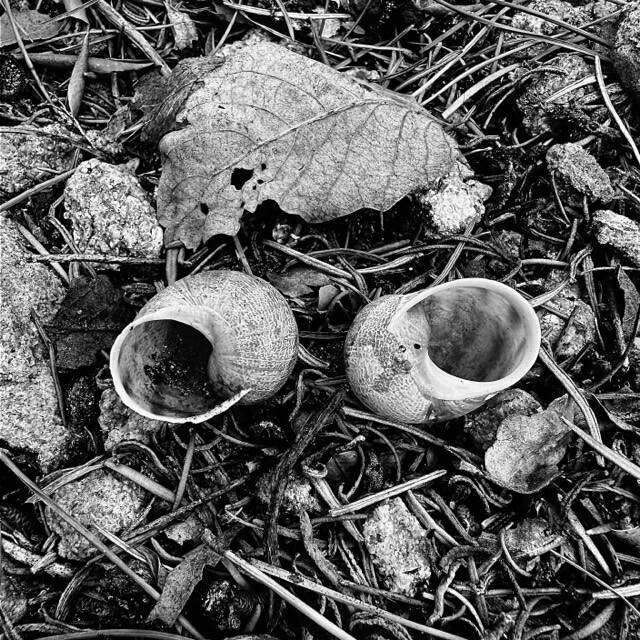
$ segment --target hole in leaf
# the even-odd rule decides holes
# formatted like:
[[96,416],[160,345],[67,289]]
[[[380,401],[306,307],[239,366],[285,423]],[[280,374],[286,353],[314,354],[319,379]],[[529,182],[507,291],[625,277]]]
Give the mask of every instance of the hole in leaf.
[[253,175],[253,170],[240,168],[237,168],[232,171],[231,182],[232,186],[239,190],[245,185],[247,181],[251,179]]
[[262,163],[261,166],[261,171],[267,170],[266,169],[267,166],[266,163]]
[[200,203],[200,208],[201,212],[205,215],[208,215],[209,211],[209,209],[208,205],[204,203]]
[[416,343],[415,345],[414,343],[414,348],[417,350],[421,348],[421,345]]
[[257,181],[257,185],[258,184],[260,185],[264,183],[264,180],[260,179],[258,179]]

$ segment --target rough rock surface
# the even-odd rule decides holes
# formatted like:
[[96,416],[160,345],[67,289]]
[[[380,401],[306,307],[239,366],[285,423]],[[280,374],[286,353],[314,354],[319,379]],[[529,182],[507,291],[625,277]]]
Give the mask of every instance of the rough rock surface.
[[546,158],[549,171],[555,172],[556,180],[560,189],[566,192],[572,200],[580,201],[582,195],[586,195],[589,199],[608,202],[613,198],[614,194],[609,177],[591,154],[578,144],[571,143],[553,145],[546,154]]
[[63,426],[58,415],[58,403],[46,353],[30,318],[30,310],[34,309],[44,324],[51,320],[64,294],[64,290],[54,272],[44,265],[27,262],[28,255],[16,226],[11,220],[0,217],[0,406],[0,439],[10,447],[35,453],[42,468],[46,472],[63,462],[64,454],[71,436]]
[[576,301],[568,321],[554,349],[555,356],[560,359],[571,358],[579,354],[588,344],[595,343],[597,338],[596,321],[594,313],[590,306],[581,300]]
[[136,176],[124,166],[111,165],[96,159],[91,159],[79,165],[75,173],[68,181],[64,192],[66,212],[65,217],[71,220],[74,239],[81,251],[113,256],[158,257],[162,246],[162,229],[158,226],[154,210],[145,191]]
[[42,128],[27,126],[20,126],[20,133],[10,132],[0,126],[0,200],[6,199],[71,168],[74,154],[74,146],[71,141],[73,136],[60,125],[49,125]]
[[597,241],[601,244],[611,247],[637,267],[640,267],[640,224],[623,215],[617,214],[609,210],[598,210],[593,217],[593,227],[595,231]]
[[428,207],[430,221],[439,233],[445,234],[458,233],[463,231],[469,222],[480,220],[485,210],[483,202],[489,198],[492,192],[491,188],[475,180],[464,181],[458,176],[443,180],[437,189],[430,190],[426,193],[419,196],[420,203]]
[[150,419],[140,415],[126,407],[113,388],[109,387],[103,391],[99,404],[100,408],[99,424],[105,439],[104,446],[106,451],[111,451],[118,444],[123,441],[136,441],[146,444],[150,443],[150,434],[156,431],[168,423]]
[[465,430],[478,448],[485,451],[494,443],[500,422],[509,416],[516,415],[531,416],[542,409],[541,404],[532,396],[524,390],[515,388],[505,390],[492,398],[481,408],[466,417]]
[[636,100],[640,100],[640,5],[636,3],[626,14],[619,23],[616,31],[614,43],[611,55],[613,63],[623,84]]
[[427,532],[398,497],[376,507],[364,523],[363,528],[365,543],[374,563],[384,578],[387,588],[394,592],[412,597],[418,593],[421,587],[431,576],[431,565],[428,552]]
[[[148,500],[145,491],[137,485],[108,471],[102,470],[95,470],[83,477],[59,488],[52,496],[59,506],[75,517],[79,522],[98,535],[96,525],[109,532],[117,535],[138,521]],[[61,536],[58,551],[59,555],[67,559],[82,560],[90,556],[94,548],[90,542],[47,507],[46,512],[47,522],[53,531]]]
[[530,134],[535,135],[547,132],[553,129],[550,114],[557,105],[566,106],[571,106],[593,90],[590,86],[577,88],[560,95],[555,95],[563,89],[592,74],[592,69],[578,54],[561,54],[544,63],[544,71],[540,70],[533,74],[524,68],[520,69],[513,75],[517,78],[525,77],[526,85],[515,103],[524,115],[523,122]]
[[[292,472],[289,477],[283,498],[283,507],[288,510],[295,512],[301,509],[310,512],[317,512],[321,511],[321,506],[309,481],[301,475],[296,472]],[[262,475],[258,480],[256,487],[256,495],[261,502],[267,506],[270,502],[274,484],[272,473]]]

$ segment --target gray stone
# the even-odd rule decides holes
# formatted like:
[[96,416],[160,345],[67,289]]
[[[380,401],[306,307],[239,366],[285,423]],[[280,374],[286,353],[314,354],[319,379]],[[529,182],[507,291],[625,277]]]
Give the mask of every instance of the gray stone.
[[[140,518],[149,499],[141,487],[108,471],[102,470],[94,470],[85,476],[61,487],[52,493],[52,497],[59,506],[70,514],[100,538],[96,526],[116,535],[137,523]],[[83,560],[91,556],[95,547],[82,535],[47,507],[45,513],[47,521],[52,530],[61,537],[58,547],[58,554],[66,559]]]
[[412,597],[418,594],[429,578],[432,572],[427,539],[428,532],[424,529],[399,498],[394,498],[374,508],[363,525],[365,544],[374,564],[382,576],[386,586],[390,591]]
[[27,261],[29,253],[22,244],[22,237],[11,220],[0,217],[0,375],[0,439],[10,447],[35,453],[44,472],[50,471],[63,462],[70,435],[60,420],[56,393],[46,354],[30,317],[30,312],[33,308],[45,325],[52,319],[65,292],[57,277],[47,266]]
[[623,215],[617,214],[609,210],[599,210],[594,213],[592,222],[597,241],[601,244],[610,247],[637,267],[640,267],[640,224]]
[[635,2],[619,23],[616,32],[611,56],[613,63],[624,86],[636,100],[640,100],[640,5]]
[[0,127],[0,200],[6,199],[72,168],[73,158],[75,149],[71,133],[59,125],[49,125],[41,128],[30,126],[12,127],[10,132],[8,127]]
[[544,69],[532,74],[529,70],[522,68],[514,73],[514,78],[526,77],[526,86],[515,102],[523,114],[523,123],[531,135],[536,135],[548,132],[552,129],[549,112],[559,105],[568,107],[573,105],[594,89],[588,86],[576,88],[556,96],[560,91],[593,74],[593,69],[577,54],[561,54],[545,62]]
[[82,252],[95,253],[111,256],[158,257],[162,246],[162,230],[157,223],[156,217],[148,195],[133,172],[122,166],[111,165],[96,159],[91,159],[79,165],[73,176],[68,180],[64,194],[66,211],[64,216],[71,221],[74,240]]
[[110,386],[104,390],[100,399],[100,415],[98,421],[104,437],[104,446],[106,451],[112,451],[115,446],[123,441],[134,441],[149,444],[151,440],[151,434],[169,423],[153,420],[139,414],[126,407],[117,394],[114,388]]
[[549,171],[554,172],[556,177],[556,181],[560,190],[565,191],[570,200],[579,204],[584,194],[591,200],[597,200],[603,202],[609,202],[615,195],[609,178],[593,156],[578,144],[571,143],[553,145],[546,154],[546,158]]
[[595,316],[593,311],[589,305],[582,301],[576,301],[568,321],[555,347],[555,356],[560,359],[571,358],[579,354],[588,344],[596,342],[597,337]]

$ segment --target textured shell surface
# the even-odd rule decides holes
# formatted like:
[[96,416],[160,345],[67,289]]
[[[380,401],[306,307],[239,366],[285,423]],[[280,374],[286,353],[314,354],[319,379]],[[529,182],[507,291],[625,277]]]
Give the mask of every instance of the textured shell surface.
[[461,279],[412,294],[384,296],[360,309],[348,333],[345,344],[345,369],[350,386],[358,398],[372,411],[389,419],[412,423],[424,423],[444,420],[463,415],[477,408],[497,392],[513,384],[525,374],[537,357],[540,339],[540,329],[535,313],[522,296],[505,285],[485,279]]
[[[298,343],[298,332],[295,319],[284,297],[272,286],[259,278],[234,271],[208,271],[181,279],[151,299],[117,341],[112,352],[112,370],[115,385],[124,402],[140,413],[160,419],[170,419],[173,410],[177,422],[209,413],[216,403],[233,402],[256,403],[272,395],[286,382],[296,362]],[[163,387],[148,374],[163,357],[163,368],[192,367],[194,375],[189,370],[184,376],[201,380],[202,389],[196,393]],[[143,399],[141,406],[136,406],[131,397]]]

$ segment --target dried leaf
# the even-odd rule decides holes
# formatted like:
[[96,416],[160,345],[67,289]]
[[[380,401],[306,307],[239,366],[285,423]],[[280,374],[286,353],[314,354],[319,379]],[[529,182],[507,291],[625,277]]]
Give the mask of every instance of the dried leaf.
[[81,49],[72,71],[67,91],[67,99],[70,111],[74,117],[78,115],[81,107],[85,86],[85,77],[88,67],[89,41],[89,31],[87,30]]
[[313,293],[312,287],[321,287],[331,283],[330,278],[318,270],[306,267],[295,267],[283,274],[268,273],[267,276],[270,282],[284,295],[288,297],[299,297]]
[[149,615],[148,621],[159,619],[169,626],[173,625],[177,619],[196,586],[202,578],[205,566],[209,565],[214,566],[219,562],[220,555],[207,545],[201,545],[185,555],[184,560],[169,573],[160,598]]
[[531,557],[537,556],[541,553],[552,543],[563,537],[550,531],[551,528],[548,522],[542,518],[526,518],[513,528],[505,532],[505,542],[509,550],[514,553],[521,554]]
[[626,341],[630,339],[634,324],[635,318],[640,301],[640,295],[633,283],[622,268],[619,265],[615,275],[623,295],[624,304],[624,308],[622,320],[623,333]]
[[67,370],[92,365],[99,350],[110,348],[118,334],[130,319],[130,312],[124,301],[120,290],[114,288],[106,275],[99,275],[96,279],[78,278],[73,280],[69,290],[58,312],[47,330],[56,345],[57,365]]
[[170,24],[174,33],[174,47],[179,50],[190,47],[198,38],[198,34],[194,23],[189,15],[179,10],[179,5],[174,5],[169,0],[165,0],[165,6]]
[[131,107],[143,111],[144,115],[141,136],[142,141],[157,144],[163,135],[178,128],[176,117],[183,108],[188,98],[202,83],[202,78],[221,64],[221,59],[217,58],[203,57],[205,58],[189,58],[182,61],[174,68],[170,77],[166,78],[158,71],[151,72],[141,80],[137,87],[133,102]]
[[570,431],[561,419],[561,414],[552,409],[530,416],[515,415],[505,418],[499,426],[495,443],[485,453],[485,466],[492,479],[505,488],[521,493],[529,494],[539,490],[551,482],[558,473],[558,464],[565,455]]
[[[35,10],[26,10],[13,13],[14,19],[18,27],[21,39],[26,43],[49,38],[57,35],[61,28],[61,22],[53,20],[50,16]],[[6,12],[0,19],[0,48],[17,43],[8,14]]]
[[384,211],[413,190],[432,184],[456,170],[458,153],[454,142],[437,122],[414,103],[394,93],[356,81],[324,65],[274,44],[265,42],[241,49],[202,79],[203,86],[191,95],[178,119],[186,128],[167,134],[160,143],[164,164],[158,192],[159,222],[166,227],[165,242],[180,240],[191,249],[217,233],[236,234],[244,209],[253,212],[260,203],[271,198],[287,213],[299,215],[311,222],[321,222],[366,208]]

